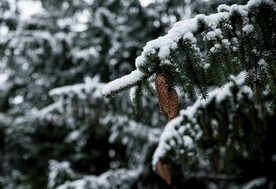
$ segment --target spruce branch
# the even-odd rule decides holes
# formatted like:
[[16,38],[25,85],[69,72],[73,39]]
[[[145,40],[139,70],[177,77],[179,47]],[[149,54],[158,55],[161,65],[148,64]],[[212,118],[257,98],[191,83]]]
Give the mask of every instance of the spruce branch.
[[[136,70],[121,78],[112,81],[104,87],[102,92],[104,96],[109,97],[128,89],[140,83],[147,83],[148,78],[152,75],[159,72],[175,76],[179,75],[170,85],[174,87],[181,84],[183,91],[188,93],[188,96],[194,99],[200,94],[205,98],[207,94],[208,86],[213,85],[221,86],[228,82],[230,75],[234,75],[245,69],[251,77],[249,77],[249,83],[253,83],[253,87],[261,87],[254,91],[264,88],[267,84],[271,91],[275,90],[274,84],[275,73],[266,72],[273,75],[268,77],[271,82],[266,82],[266,77],[257,76],[261,73],[256,66],[259,61],[263,58],[270,66],[273,62],[270,57],[264,54],[275,54],[275,46],[273,42],[265,43],[275,37],[275,30],[270,28],[275,28],[275,17],[276,4],[274,1],[264,0],[255,1],[251,0],[246,5],[219,6],[218,13],[207,16],[205,15],[198,15],[194,18],[176,23],[167,34],[147,43],[143,50],[142,54],[135,59]],[[196,39],[200,37],[204,39],[206,52],[200,51]],[[268,68],[274,71],[274,65],[273,68]]]

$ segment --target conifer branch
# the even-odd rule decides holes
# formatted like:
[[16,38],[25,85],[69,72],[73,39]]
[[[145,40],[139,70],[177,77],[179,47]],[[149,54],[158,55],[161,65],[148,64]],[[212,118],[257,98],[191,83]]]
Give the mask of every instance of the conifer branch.
[[[142,54],[135,60],[136,70],[128,75],[113,81],[104,87],[102,92],[104,96],[109,97],[121,92],[147,80],[152,74],[159,73],[166,74],[169,67],[171,75],[181,75],[176,79],[181,79],[181,81],[175,81],[169,85],[183,83],[183,92],[188,92],[188,96],[192,97],[196,97],[198,92],[205,98],[208,85],[212,84],[221,86],[227,82],[231,74],[236,74],[243,70],[247,70],[248,74],[251,75],[249,82],[254,84],[251,86],[257,87],[268,84],[272,91],[275,85],[270,82],[258,81],[261,79],[266,80],[265,77],[256,77],[259,73],[258,63],[262,58],[266,63],[271,64],[271,55],[267,55],[264,59],[263,54],[273,54],[275,49],[268,50],[267,48],[262,48],[268,46],[273,47],[272,43],[264,44],[268,40],[269,36],[275,36],[275,31],[268,27],[276,27],[271,24],[269,16],[275,18],[276,5],[274,1],[262,0],[256,1],[250,0],[248,4],[243,6],[233,5],[230,7],[223,5],[218,8],[218,13],[207,16],[205,15],[199,15],[192,19],[176,23],[172,29],[165,35],[147,43],[143,50]],[[201,52],[197,46],[196,41],[196,37],[202,37],[205,42],[206,56],[204,52]],[[175,53],[184,57],[175,58]],[[274,73],[268,78],[274,78],[276,73]],[[249,43],[248,39],[253,39]]]

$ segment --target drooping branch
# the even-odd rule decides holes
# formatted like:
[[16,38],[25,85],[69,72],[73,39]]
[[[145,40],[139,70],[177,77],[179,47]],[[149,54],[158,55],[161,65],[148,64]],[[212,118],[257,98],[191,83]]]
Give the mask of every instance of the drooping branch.
[[[276,31],[270,30],[262,31],[262,25],[260,25],[260,16],[265,11],[271,16],[262,18],[262,23],[266,22],[265,27],[274,27],[270,20],[275,18],[275,2],[267,0],[250,0],[248,4],[243,6],[233,5],[229,7],[225,5],[221,5],[218,9],[219,12],[208,16],[204,15],[199,15],[194,18],[176,23],[172,29],[165,35],[147,43],[141,55],[135,60],[136,70],[128,75],[113,81],[106,85],[102,92],[104,96],[109,97],[134,86],[141,82],[144,89],[143,83],[148,83],[151,75],[155,76],[156,73],[163,73],[171,83],[172,87],[181,85],[181,89],[191,97],[200,94],[205,97],[207,90],[206,85],[216,85],[221,86],[227,82],[231,74],[236,74],[245,69],[248,75],[248,82],[254,88],[262,89],[268,84],[270,89],[274,84],[275,73],[271,72],[276,66],[268,66],[276,62],[271,58],[275,52],[275,49],[266,50],[264,41],[268,39],[267,35],[274,36]],[[202,38],[205,43],[204,47],[200,49],[197,39]],[[262,72],[267,77],[259,77],[261,70],[267,70],[267,72]],[[260,60],[266,63],[260,65]],[[251,39],[249,43],[247,39]]]

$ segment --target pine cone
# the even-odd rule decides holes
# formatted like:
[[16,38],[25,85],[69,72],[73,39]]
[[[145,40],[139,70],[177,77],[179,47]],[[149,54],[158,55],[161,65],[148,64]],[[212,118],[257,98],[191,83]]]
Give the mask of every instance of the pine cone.
[[165,180],[168,185],[172,184],[171,183],[171,171],[168,165],[167,164],[163,164],[165,176]]
[[158,174],[162,177],[161,178],[165,180],[165,176],[162,162],[159,160],[158,161],[156,166]]
[[179,102],[178,101],[178,96],[176,90],[174,88],[170,88],[172,89],[169,89],[168,94],[168,101],[169,99],[168,108],[168,113],[169,119],[173,119],[176,115],[178,111]]
[[160,111],[163,115],[164,114],[168,112],[168,91],[165,78],[164,77],[162,74],[158,73],[156,76],[156,78],[155,82],[157,95],[160,109]]
[[159,175],[160,175],[163,180],[165,180],[168,185],[172,184],[171,183],[171,171],[168,165],[164,164],[159,160],[157,163],[157,171]]

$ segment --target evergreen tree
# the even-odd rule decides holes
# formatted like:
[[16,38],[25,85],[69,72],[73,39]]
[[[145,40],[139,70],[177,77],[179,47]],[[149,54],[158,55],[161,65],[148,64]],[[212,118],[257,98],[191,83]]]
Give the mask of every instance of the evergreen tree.
[[[251,188],[256,187],[275,188],[275,163],[274,158],[275,149],[271,146],[274,140],[271,132],[275,132],[273,125],[275,118],[276,81],[275,58],[275,33],[276,29],[275,20],[276,4],[272,1],[257,1],[251,0],[245,6],[234,5],[230,6],[222,5],[218,6],[218,13],[207,16],[199,15],[192,19],[176,23],[172,29],[164,36],[152,41],[148,42],[140,56],[136,60],[136,70],[125,76],[109,83],[102,91],[105,96],[109,97],[129,88],[135,90],[133,106],[140,105],[142,95],[155,80],[155,87],[156,95],[159,101],[160,111],[167,114],[169,118],[175,117],[178,101],[174,92],[176,88],[194,103],[180,112],[179,116],[168,123],[160,138],[159,144],[154,154],[152,163],[154,168],[169,185],[178,186],[193,185],[198,184],[197,188],[204,188],[213,186],[218,188],[239,187]],[[200,40],[205,42],[204,47],[199,44]],[[240,73],[239,78],[232,77]],[[232,83],[226,84],[232,79]]]
[[[150,161],[145,164],[146,171],[140,166],[148,153],[143,153],[141,158],[136,156],[141,148],[145,150],[158,142],[156,138],[151,144],[145,142],[148,137],[147,131],[154,130],[153,136],[158,137],[160,133],[156,120],[165,123],[165,119],[159,117],[158,113],[148,114],[144,120],[139,120],[140,115],[135,115],[132,107],[124,95],[118,100],[106,101],[100,93],[104,82],[127,73],[134,68],[134,60],[136,54],[147,41],[161,34],[165,23],[157,27],[151,27],[156,19],[156,14],[151,15],[135,0],[126,2],[121,0],[99,1],[69,1],[41,1],[42,8],[39,13],[25,20],[21,20],[18,5],[10,1],[1,1],[1,31],[4,31],[0,44],[1,54],[1,79],[0,133],[2,146],[1,151],[0,182],[2,188],[54,188],[68,180],[80,178],[87,174],[99,175],[109,169],[119,169],[106,173],[113,175],[139,169],[137,175],[133,177],[135,182],[142,171],[154,174],[150,168]],[[130,143],[127,135],[134,136],[135,129],[120,131],[129,122],[140,125],[141,133],[135,136],[144,140],[138,143]],[[121,181],[128,183],[128,178]],[[154,106],[148,110],[153,112]],[[149,29],[143,31],[144,26]],[[132,152],[136,147],[138,151]]]
[[[30,18],[22,20],[18,5],[8,1],[0,1],[0,34],[5,34],[0,41],[0,147],[0,188],[57,188],[61,189],[76,188],[181,188],[191,186],[195,188],[267,187],[275,185],[271,171],[275,170],[273,140],[275,113],[275,2],[267,0],[252,0],[246,5],[219,6],[219,13],[208,16],[199,15],[192,19],[175,23],[182,19],[186,19],[199,13],[210,13],[222,2],[232,5],[235,1],[156,1],[147,7],[141,7],[139,1],[110,0],[104,1],[94,0],[56,0],[41,1],[42,8],[40,12]],[[159,114],[158,103],[161,112],[168,115],[171,120],[166,126],[168,118]],[[115,99],[104,98],[102,91],[106,97],[121,92]],[[130,101],[124,90],[131,88]],[[127,76],[121,77],[136,67],[137,69]],[[122,78],[107,84],[105,83],[118,77]],[[149,40],[142,53],[139,50]],[[189,106],[178,114],[178,107],[184,108]],[[206,12],[201,7],[208,7]],[[151,42],[160,35],[165,35]]]

